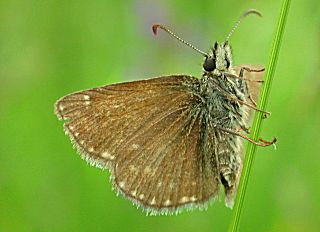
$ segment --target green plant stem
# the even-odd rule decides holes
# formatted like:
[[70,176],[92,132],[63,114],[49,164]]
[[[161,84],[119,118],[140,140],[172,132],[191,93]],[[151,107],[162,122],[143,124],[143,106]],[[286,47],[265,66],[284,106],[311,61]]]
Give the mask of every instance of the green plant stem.
[[[280,17],[277,26],[276,32],[274,38],[273,44],[264,82],[263,88],[261,94],[260,100],[258,104],[259,109],[265,110],[268,100],[271,88],[273,78],[275,71],[277,60],[283,35],[290,4],[290,0],[283,0],[282,7],[280,13]],[[244,164],[236,198],[234,207],[232,220],[230,225],[229,230],[233,232],[238,231],[240,220],[242,210],[244,202],[246,190],[251,169],[253,162],[256,149],[256,145],[249,143],[247,149],[245,157]],[[263,119],[263,115],[261,112],[257,112],[256,111],[252,128],[252,137],[256,142],[259,138],[259,135],[261,130]]]

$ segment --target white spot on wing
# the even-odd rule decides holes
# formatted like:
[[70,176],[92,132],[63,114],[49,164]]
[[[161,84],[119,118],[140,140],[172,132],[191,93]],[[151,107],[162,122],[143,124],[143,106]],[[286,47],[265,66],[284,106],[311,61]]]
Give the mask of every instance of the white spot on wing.
[[150,205],[155,205],[156,203],[155,197],[153,197],[152,201],[151,199]]
[[135,198],[137,191],[135,190],[131,192],[132,196],[134,196]]
[[110,156],[111,155],[107,152],[104,152],[100,155],[104,158],[109,158]]
[[171,203],[170,199],[167,199],[164,203],[165,206],[167,206],[171,205]]
[[106,151],[102,153],[101,156],[106,159],[111,160],[112,160],[116,157],[115,156],[110,154],[110,153]]
[[84,100],[89,100],[90,98],[90,96],[89,95],[85,95],[83,96]]
[[60,112],[61,111],[65,110],[64,109],[64,106],[63,105],[59,105]]
[[119,182],[119,186],[120,188],[124,188],[125,184],[125,183],[126,182],[123,181]]
[[94,152],[94,148],[92,147],[91,146],[88,150],[90,151],[88,152]]
[[138,144],[132,144],[132,148],[136,150],[140,147],[139,146]]
[[140,194],[139,196],[139,200],[140,198],[141,200],[144,198],[144,194]]
[[185,196],[181,198],[179,202],[182,203],[184,203],[188,201],[189,199],[189,197]]
[[194,196],[191,196],[190,199],[190,201],[196,201],[198,199]]

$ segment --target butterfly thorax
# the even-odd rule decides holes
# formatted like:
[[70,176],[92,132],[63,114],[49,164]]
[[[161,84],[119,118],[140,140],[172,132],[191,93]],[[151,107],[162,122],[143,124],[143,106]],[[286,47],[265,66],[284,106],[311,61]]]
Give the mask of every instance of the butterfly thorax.
[[207,75],[203,76],[201,87],[201,95],[204,100],[204,104],[203,107],[207,110],[212,120],[220,124],[224,127],[232,129],[238,129],[241,127],[245,127],[245,122],[244,120],[246,116],[245,109],[243,105],[236,101],[238,99],[242,100],[244,97],[244,93],[242,93],[237,80],[231,80],[224,76],[219,77],[212,74]]

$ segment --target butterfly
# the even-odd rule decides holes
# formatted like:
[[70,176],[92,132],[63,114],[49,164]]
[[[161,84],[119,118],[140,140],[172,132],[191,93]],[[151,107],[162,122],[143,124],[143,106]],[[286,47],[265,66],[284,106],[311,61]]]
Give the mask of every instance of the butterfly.
[[[276,141],[254,141],[244,134],[248,133],[248,111],[260,110],[256,108],[257,90],[262,81],[251,76],[257,74],[260,78],[264,69],[255,69],[248,66],[242,67],[236,71],[232,63],[232,54],[228,39],[243,18],[250,14],[260,15],[259,11],[252,9],[245,12],[223,43],[216,42],[208,55],[174,34],[165,26],[156,23],[152,28],[155,35],[159,29],[161,29],[204,56],[203,73],[200,78],[187,75],[173,75],[109,85],[72,93],[59,99],[55,105],[55,112],[59,119],[64,121],[64,129],[83,159],[91,164],[111,171],[111,181],[116,192],[121,194],[151,214],[176,213],[183,209],[206,208],[210,200],[218,198],[220,189],[224,188],[226,205],[232,208],[241,172],[242,162],[242,144],[244,139],[260,146],[269,146]],[[256,90],[251,90],[253,85]]]

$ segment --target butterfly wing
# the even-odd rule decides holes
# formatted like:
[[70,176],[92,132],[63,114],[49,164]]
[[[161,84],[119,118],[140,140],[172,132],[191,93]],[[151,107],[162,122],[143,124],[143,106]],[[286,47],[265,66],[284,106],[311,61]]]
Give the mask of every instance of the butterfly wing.
[[56,104],[56,113],[60,119],[67,120],[64,124],[65,130],[83,157],[91,163],[103,168],[109,167],[115,189],[148,211],[155,214],[173,212],[190,205],[203,207],[209,199],[215,197],[218,193],[219,181],[213,171],[211,158],[212,153],[208,152],[203,142],[204,138],[204,124],[201,109],[201,101],[197,95],[199,79],[189,76],[169,76],[151,79],[111,85],[75,93],[62,98]]

